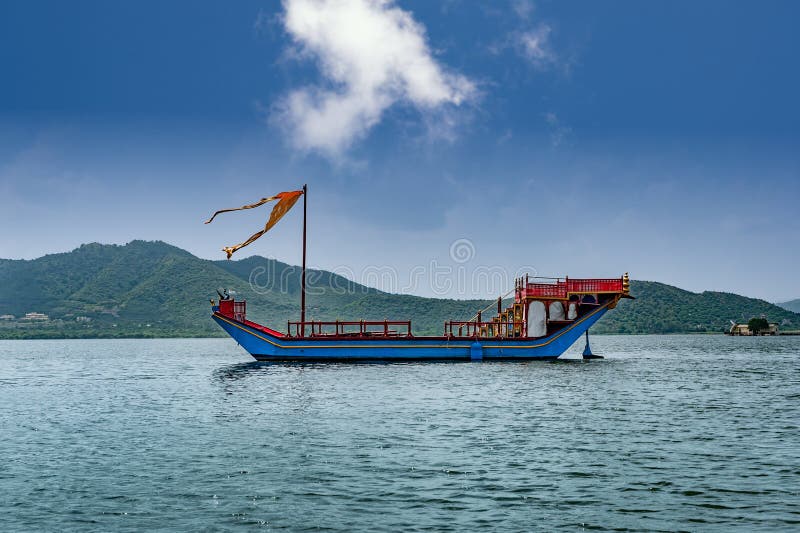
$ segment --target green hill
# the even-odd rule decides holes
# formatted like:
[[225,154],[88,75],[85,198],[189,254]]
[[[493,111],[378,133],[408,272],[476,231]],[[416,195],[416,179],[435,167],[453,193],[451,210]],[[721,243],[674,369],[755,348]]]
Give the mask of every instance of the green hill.
[[775,304],[787,310],[791,311],[795,313],[800,313],[800,299],[796,299],[789,301]]
[[[0,338],[215,336],[224,334],[209,317],[209,298],[216,298],[215,288],[226,287],[248,300],[248,318],[282,328],[288,319],[298,319],[300,268],[257,256],[235,261],[207,261],[163,242],[134,241],[124,246],[88,244],[70,252],[45,256],[34,260],[0,260],[0,315],[15,315],[14,319],[0,319]],[[706,292],[698,294],[655,282],[632,281],[632,292],[638,300],[624,300],[594,328],[599,333],[657,333],[723,331],[730,319],[739,320],[765,314],[769,320],[800,326],[800,315],[763,301],[725,293]],[[360,285],[329,272],[309,270],[309,318],[322,320],[345,319],[411,319],[416,334],[439,334],[446,319],[468,319],[478,309],[487,306],[490,301],[436,299],[386,293]],[[46,313],[51,319],[45,322],[18,319],[30,312]]]
[[636,300],[622,300],[614,311],[610,312],[595,326],[594,331],[599,333],[667,333],[710,332],[727,331],[730,327],[730,320],[745,322],[751,318],[763,315],[771,322],[776,322],[790,329],[796,328],[800,323],[800,315],[765,301],[729,293],[707,291],[700,293],[695,293],[657,282],[643,281],[631,281],[631,294],[635,296]]
[[[16,320],[0,320],[0,338],[214,336],[222,336],[222,332],[210,318],[209,298],[218,298],[215,289],[225,287],[248,299],[248,318],[279,327],[288,320],[298,320],[300,268],[257,256],[235,261],[211,261],[198,258],[185,251],[162,242],[134,241],[124,246],[89,244],[67,253],[49,255],[33,260],[0,260],[0,315],[14,315]],[[389,294],[363,286],[329,272],[310,270],[308,274],[308,317],[320,320],[349,319],[413,319],[415,334],[441,334],[444,317],[469,318],[475,310],[488,304],[482,300],[448,300]],[[51,319],[48,323],[17,320],[28,312],[46,313]]]

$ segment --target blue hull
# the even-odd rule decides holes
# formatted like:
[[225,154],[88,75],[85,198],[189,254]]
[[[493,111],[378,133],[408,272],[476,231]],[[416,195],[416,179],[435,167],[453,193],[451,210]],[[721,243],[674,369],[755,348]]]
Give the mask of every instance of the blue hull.
[[533,339],[513,338],[448,339],[443,337],[373,338],[336,339],[283,337],[273,335],[216,313],[211,316],[231,337],[258,361],[302,361],[313,362],[326,361],[359,362],[398,361],[541,360],[558,358],[598,320],[608,311],[608,305],[603,305],[570,325],[546,337]]

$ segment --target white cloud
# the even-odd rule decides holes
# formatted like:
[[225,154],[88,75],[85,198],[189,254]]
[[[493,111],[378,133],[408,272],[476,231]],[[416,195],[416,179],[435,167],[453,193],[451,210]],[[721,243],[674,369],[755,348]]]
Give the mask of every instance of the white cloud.
[[529,20],[535,9],[535,6],[531,0],[514,0],[512,3],[512,8],[517,16],[522,19]]
[[546,24],[540,24],[532,29],[516,33],[512,37],[513,42],[518,52],[534,66],[540,69],[546,69],[556,64],[558,59],[550,43],[550,35],[552,30],[550,26]]
[[433,57],[426,41],[425,28],[413,19],[410,13],[395,6],[393,0],[284,0],[284,25],[302,57],[315,60],[326,82],[325,86],[308,86],[291,91],[277,106],[272,118],[288,129],[293,143],[297,148],[318,151],[330,156],[338,156],[355,141],[364,137],[380,120],[387,109],[397,103],[410,104],[424,113],[461,105],[475,97],[476,89],[470,80],[441,66]]
[[499,146],[505,144],[513,138],[513,132],[511,129],[507,129],[504,133],[497,138],[496,142]]
[[572,130],[569,126],[564,125],[556,113],[552,112],[549,112],[544,115],[546,121],[550,128],[550,133],[551,145],[553,148],[557,148],[562,145],[567,138],[571,135]]
[[554,69],[569,71],[570,63],[557,54],[552,44],[553,27],[545,22],[533,24],[532,19],[537,6],[530,0],[512,0],[510,13],[517,28],[507,33],[502,40],[493,43],[487,48],[491,54],[498,55],[507,50],[513,51],[536,69],[543,71]]

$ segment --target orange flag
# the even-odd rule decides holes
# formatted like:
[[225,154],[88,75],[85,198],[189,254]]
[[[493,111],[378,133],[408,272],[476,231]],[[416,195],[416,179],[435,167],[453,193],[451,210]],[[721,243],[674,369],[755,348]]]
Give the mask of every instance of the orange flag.
[[222,250],[227,253],[227,258],[230,259],[233,253],[255,241],[275,225],[294,205],[303,193],[302,190],[277,193],[277,195],[267,198],[263,198],[256,203],[247,205],[237,208],[224,209],[216,211],[209,220],[204,223],[209,224],[219,214],[228,212],[255,208],[274,200],[278,200],[278,202],[273,208],[269,218],[263,230],[255,233],[243,242],[232,246],[224,247]]

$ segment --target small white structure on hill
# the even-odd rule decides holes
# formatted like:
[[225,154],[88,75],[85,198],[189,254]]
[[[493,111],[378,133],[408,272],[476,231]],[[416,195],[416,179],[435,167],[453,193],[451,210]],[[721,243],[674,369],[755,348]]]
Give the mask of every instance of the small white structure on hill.
[[25,316],[20,320],[33,321],[49,321],[49,316],[45,314],[36,312],[30,312],[25,314]]

